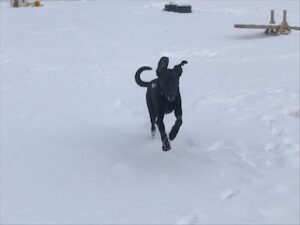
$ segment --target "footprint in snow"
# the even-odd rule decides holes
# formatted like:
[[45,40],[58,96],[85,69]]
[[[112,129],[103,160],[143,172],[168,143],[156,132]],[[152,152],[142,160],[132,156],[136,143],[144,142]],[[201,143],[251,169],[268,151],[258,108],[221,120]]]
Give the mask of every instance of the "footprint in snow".
[[241,194],[242,191],[238,189],[239,190],[232,190],[230,189],[221,194],[221,199],[226,200],[228,200],[237,196],[240,194]]
[[273,128],[271,131],[271,133],[272,137],[277,138],[277,137],[281,137],[284,132],[284,128]]
[[196,212],[194,211],[190,211],[188,212],[184,215],[182,217],[177,223],[179,225],[189,225],[198,224],[197,221],[198,221],[198,217]]
[[299,119],[300,115],[300,109],[296,109],[298,110],[292,110],[288,112],[288,115],[294,118]]

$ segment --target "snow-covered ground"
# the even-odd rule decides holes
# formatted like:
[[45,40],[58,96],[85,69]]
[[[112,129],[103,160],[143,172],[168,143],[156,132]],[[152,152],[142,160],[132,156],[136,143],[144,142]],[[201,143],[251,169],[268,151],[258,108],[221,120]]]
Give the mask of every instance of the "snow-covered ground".
[[[290,34],[276,37],[264,35],[262,30],[245,30],[232,28],[234,23],[269,23],[269,9],[275,9],[275,19],[278,24],[282,20],[282,9],[288,9],[288,20],[291,25],[299,25],[299,1],[188,1],[193,7],[193,14],[176,14],[162,11],[165,1],[111,1],[43,2],[44,8],[10,8],[8,3],[1,2],[1,162],[1,223],[8,224],[209,224],[299,224],[299,32],[295,31]],[[169,152],[162,152],[159,135],[152,141],[150,134],[150,123],[145,101],[145,90],[134,83],[134,73],[141,66],[146,65],[155,68],[159,59],[162,55],[169,56],[171,66],[188,59],[181,80],[181,90],[183,101],[183,125]],[[155,77],[154,71],[143,73],[143,79],[150,80]],[[174,121],[174,115],[165,118],[168,131]]]

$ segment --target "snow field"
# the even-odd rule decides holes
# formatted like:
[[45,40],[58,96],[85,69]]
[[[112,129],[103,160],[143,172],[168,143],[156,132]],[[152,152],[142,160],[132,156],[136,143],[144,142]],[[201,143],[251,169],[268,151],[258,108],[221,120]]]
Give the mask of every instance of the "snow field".
[[[289,36],[269,37],[256,30],[233,30],[233,23],[264,23],[269,20],[269,9],[275,8],[276,21],[280,20],[281,11],[287,8],[289,24],[299,24],[299,1],[188,1],[193,5],[194,13],[186,15],[161,12],[164,2],[156,1],[91,1],[63,2],[45,2],[42,8],[13,9],[6,3],[1,3],[1,175],[1,223],[76,224],[294,224],[299,223],[299,32],[292,32]],[[171,66],[187,59],[181,81],[181,92],[183,100],[183,125],[169,153],[162,152],[159,135],[152,141],[150,134],[150,123],[145,101],[145,90],[134,83],[134,73],[141,66],[146,65],[154,68],[162,55],[170,57]],[[170,129],[174,121],[173,114],[165,118],[166,129]],[[150,80],[155,77],[154,71],[143,73],[143,79]]]

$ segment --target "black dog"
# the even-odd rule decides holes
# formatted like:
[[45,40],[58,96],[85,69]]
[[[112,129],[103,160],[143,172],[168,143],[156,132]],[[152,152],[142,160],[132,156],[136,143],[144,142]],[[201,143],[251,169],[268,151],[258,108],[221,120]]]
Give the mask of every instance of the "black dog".
[[[157,125],[161,136],[162,144],[162,150],[167,151],[171,149],[169,140],[174,140],[182,124],[182,115],[181,98],[179,88],[179,79],[182,73],[182,66],[186,64],[188,61],[183,61],[172,69],[168,69],[169,59],[166,57],[162,57],[159,61],[157,70],[156,71],[158,78],[153,80],[149,82],[142,81],[140,77],[141,73],[146,70],[152,70],[152,68],[144,66],[139,69],[138,70],[135,75],[135,80],[138,85],[142,87],[147,87],[146,99],[151,121],[151,128],[152,136],[154,136],[156,128],[155,127],[155,122]],[[168,137],[165,131],[165,127],[163,121],[165,114],[173,112],[175,113],[176,121],[169,134],[169,139]]]

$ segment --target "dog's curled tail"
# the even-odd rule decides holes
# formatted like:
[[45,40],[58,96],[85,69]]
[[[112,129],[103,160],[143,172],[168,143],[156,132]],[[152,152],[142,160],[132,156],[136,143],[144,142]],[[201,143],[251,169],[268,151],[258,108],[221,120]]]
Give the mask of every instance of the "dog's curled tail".
[[142,72],[148,70],[152,70],[152,68],[150,67],[144,66],[140,68],[139,68],[136,73],[135,76],[135,80],[138,85],[142,87],[148,87],[150,83],[151,82],[146,82],[141,80],[140,76]]

